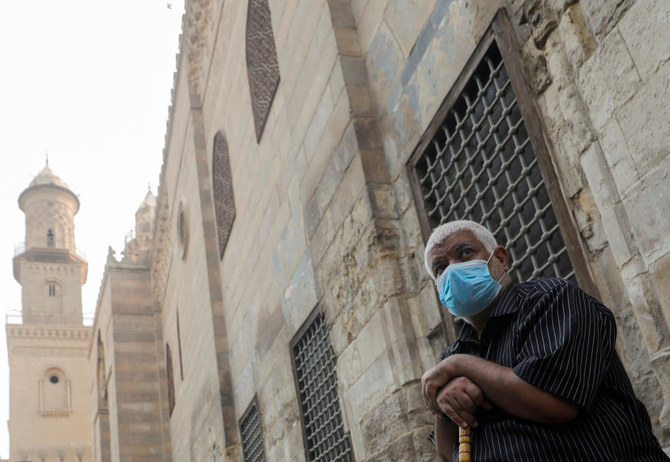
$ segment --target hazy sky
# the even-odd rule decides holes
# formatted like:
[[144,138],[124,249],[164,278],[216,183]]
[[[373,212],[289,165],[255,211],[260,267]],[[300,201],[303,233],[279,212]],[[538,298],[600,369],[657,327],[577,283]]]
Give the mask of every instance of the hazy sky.
[[[24,241],[24,216],[18,207],[18,196],[45,165],[45,151],[48,150],[50,168],[79,196],[81,207],[75,219],[75,243],[88,259],[88,281],[83,288],[83,310],[90,313],[94,311],[109,244],[119,253],[123,248],[125,234],[134,227],[134,213],[146,194],[148,183],[156,193],[160,170],[166,125],[183,12],[183,0],[139,0],[101,1],[97,0],[0,0],[0,53],[3,63],[0,75],[0,150],[3,167],[0,171],[0,209],[4,226],[0,228],[0,305],[4,315],[21,308],[20,287],[11,274],[14,247]],[[8,376],[5,331],[3,327],[0,331],[0,457],[8,457]]]

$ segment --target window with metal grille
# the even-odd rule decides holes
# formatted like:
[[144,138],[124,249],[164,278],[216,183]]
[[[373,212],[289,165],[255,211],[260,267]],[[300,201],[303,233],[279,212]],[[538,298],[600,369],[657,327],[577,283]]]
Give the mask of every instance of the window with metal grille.
[[434,134],[417,150],[410,163],[413,168],[416,198],[425,212],[424,224],[431,228],[448,221],[466,219],[478,222],[490,229],[500,244],[505,245],[510,254],[510,273],[516,280],[523,281],[543,277],[561,277],[574,280],[575,274],[543,176],[527,127],[500,49],[490,32],[489,42],[480,47],[478,60],[471,62],[457,84],[458,94],[451,93],[445,100],[446,107],[439,111],[432,127]]
[[265,457],[263,443],[263,436],[258,408],[256,399],[254,399],[241,419],[239,424],[245,462],[265,462]]
[[292,343],[292,356],[295,378],[301,410],[306,456],[308,461],[349,461],[353,460],[349,437],[344,428],[338,396],[338,385],[335,366],[336,358],[331,345],[324,315],[318,312],[306,322],[305,327],[299,331]]

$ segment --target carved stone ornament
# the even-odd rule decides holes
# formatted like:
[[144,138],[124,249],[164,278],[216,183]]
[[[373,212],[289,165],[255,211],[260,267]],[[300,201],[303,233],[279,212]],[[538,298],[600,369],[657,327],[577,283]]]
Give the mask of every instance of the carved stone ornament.
[[236,214],[234,200],[230,163],[226,138],[222,132],[218,132],[215,136],[214,141],[212,167],[214,204],[220,255],[222,259]]
[[151,255],[151,281],[155,301],[160,305],[162,302],[163,295],[167,279],[167,272],[170,256],[171,243],[169,202],[165,188],[159,188],[157,204],[157,212],[155,225],[156,229]]
[[260,141],[280,78],[277,56],[273,33],[270,11],[267,0],[249,0],[246,33],[246,53],[247,71],[251,96],[251,100],[257,141]]
[[202,87],[205,80],[205,73],[207,68],[206,61],[208,57],[210,49],[210,42],[213,0],[192,0],[188,2],[186,33],[186,42],[188,46],[188,51],[187,56],[189,63],[189,71],[188,75],[189,89],[192,95],[202,97]]

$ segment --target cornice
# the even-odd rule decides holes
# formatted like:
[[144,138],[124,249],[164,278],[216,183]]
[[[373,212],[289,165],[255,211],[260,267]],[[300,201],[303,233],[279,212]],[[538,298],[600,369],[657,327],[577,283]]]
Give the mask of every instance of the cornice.
[[7,324],[6,327],[7,338],[13,337],[18,338],[67,339],[79,340],[80,339],[90,339],[92,332],[91,328],[86,326],[61,327],[12,325]]

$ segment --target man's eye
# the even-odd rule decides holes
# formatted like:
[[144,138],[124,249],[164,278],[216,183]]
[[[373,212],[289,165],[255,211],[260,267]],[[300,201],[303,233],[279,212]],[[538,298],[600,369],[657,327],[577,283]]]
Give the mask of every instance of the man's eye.
[[461,254],[463,256],[468,256],[472,254],[474,250],[467,248],[463,250]]

